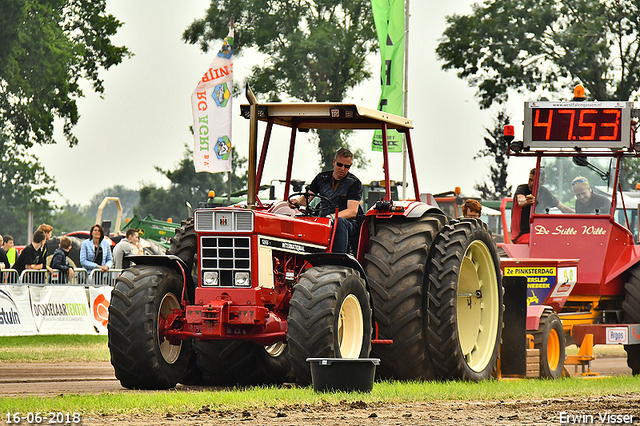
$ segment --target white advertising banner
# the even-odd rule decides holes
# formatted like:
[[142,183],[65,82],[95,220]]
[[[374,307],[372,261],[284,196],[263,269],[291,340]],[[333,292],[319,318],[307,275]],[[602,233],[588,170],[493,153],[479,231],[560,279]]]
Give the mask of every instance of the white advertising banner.
[[86,291],[84,287],[68,286],[30,286],[33,319],[40,334],[94,334],[93,319],[91,314]]
[[232,149],[231,139],[232,121],[233,52],[234,36],[234,31],[231,27],[229,34],[225,39],[222,47],[216,56],[196,87],[191,97],[194,120],[194,163],[196,172],[208,172],[213,173],[231,171]]
[[89,287],[89,300],[91,313],[95,330],[99,334],[107,334],[108,314],[108,310],[110,303],[112,287],[108,286],[104,286],[100,287]]
[[0,287],[0,336],[37,334],[38,330],[34,321],[31,310],[28,286],[18,286],[4,285]]

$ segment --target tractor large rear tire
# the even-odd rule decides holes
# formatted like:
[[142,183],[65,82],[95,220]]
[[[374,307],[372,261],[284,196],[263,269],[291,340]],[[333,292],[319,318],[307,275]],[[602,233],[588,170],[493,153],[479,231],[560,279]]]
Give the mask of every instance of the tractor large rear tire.
[[170,239],[170,247],[168,254],[174,255],[180,258],[186,265],[189,271],[193,270],[197,249],[197,237],[194,230],[193,218],[191,219],[182,221],[181,226],[175,229],[175,236]]
[[466,219],[445,225],[436,238],[430,264],[427,308],[428,318],[428,346],[436,376],[443,379],[458,379],[476,381],[488,379],[496,369],[502,329],[503,307],[503,290],[496,246],[491,233],[482,221],[475,219]]
[[175,345],[164,339],[161,329],[163,321],[172,309],[179,309],[182,290],[182,280],[174,270],[164,267],[142,265],[127,269],[116,281],[109,308],[108,336],[111,362],[114,367],[116,376],[124,387],[135,389],[165,389],[174,387],[187,373],[191,356],[191,341],[187,340]]
[[427,275],[427,263],[429,251],[436,236],[447,221],[444,215],[432,215],[415,220],[393,219],[376,223],[375,234],[370,237],[370,250],[365,256],[365,270],[371,286],[374,310],[380,339],[393,339],[393,345],[373,345],[372,356],[382,359],[377,371],[379,378],[405,380],[434,378],[427,351],[425,327],[426,321],[423,311],[426,301],[424,292]]
[[369,356],[371,348],[372,318],[369,295],[364,280],[356,270],[347,267],[326,265],[310,268],[302,274],[293,289],[288,318],[288,344],[293,373],[298,383],[305,386],[311,383],[310,367],[307,358],[365,358]]
[[[625,285],[625,297],[622,306],[625,323],[640,323],[640,265],[636,265],[630,269],[628,281]],[[627,364],[632,370],[632,375],[640,375],[640,345],[625,345],[625,350],[627,353]]]
[[290,376],[290,362],[288,358],[288,351],[286,343],[280,342],[267,347],[261,346],[249,341],[236,340],[230,341],[196,341],[194,343],[194,348],[197,354],[197,364],[203,375],[204,381],[209,384],[221,386],[241,386],[281,384]]
[[558,379],[562,376],[566,355],[566,345],[562,323],[557,314],[552,309],[545,309],[541,316],[538,329],[532,332],[534,339],[534,348],[539,349],[540,357],[540,378]]

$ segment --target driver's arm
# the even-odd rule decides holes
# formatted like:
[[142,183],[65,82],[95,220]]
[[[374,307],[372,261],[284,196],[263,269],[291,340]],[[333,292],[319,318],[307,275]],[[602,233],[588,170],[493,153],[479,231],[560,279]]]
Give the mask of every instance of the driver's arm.
[[[291,199],[289,203],[290,207],[295,208],[299,206],[306,206],[306,201],[305,196],[299,196],[298,198],[292,199]],[[309,197],[309,201],[310,201],[314,198],[313,197]],[[309,190],[308,192],[312,194],[313,194],[313,192]]]
[[358,211],[359,201],[355,200],[347,200],[347,208],[338,212],[338,217],[343,217],[341,218],[348,219],[355,218],[357,214]]
[[570,213],[572,214],[576,212],[571,208],[567,206],[560,202],[559,201],[557,207],[564,213]]

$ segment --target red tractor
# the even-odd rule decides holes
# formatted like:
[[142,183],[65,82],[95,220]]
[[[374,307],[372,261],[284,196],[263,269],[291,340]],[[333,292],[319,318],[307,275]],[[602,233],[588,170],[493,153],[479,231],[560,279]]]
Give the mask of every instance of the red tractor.
[[[505,137],[510,144],[510,155],[536,157],[535,176],[532,183],[536,203],[525,226],[530,228],[529,244],[506,244],[503,248],[510,258],[502,261],[505,279],[511,276],[527,276],[527,330],[541,354],[540,372],[543,377],[556,378],[563,374],[565,359],[565,345],[574,343],[580,346],[588,335],[588,343],[624,345],[633,374],[640,374],[640,247],[634,239],[634,230],[630,221],[639,205],[630,205],[629,188],[635,188],[638,181],[638,146],[635,141],[632,117],[639,116],[631,102],[597,101],[527,102],[525,106],[524,137],[522,141],[513,141],[513,127],[505,128]],[[521,206],[514,200],[511,239],[522,231],[518,224]],[[549,193],[556,199],[549,202]]]
[[[407,379],[453,378],[477,381],[491,377],[496,369],[503,319],[503,291],[496,246],[485,224],[478,220],[453,220],[436,207],[421,202],[410,134],[412,120],[346,103],[258,103],[248,89],[249,105],[241,106],[241,114],[250,120],[248,201],[246,205],[199,209],[177,229],[168,255],[136,257],[135,266],[123,272],[113,291],[109,314],[109,346],[115,373],[125,388],[161,389],[196,381],[221,385],[277,383],[294,379],[303,386],[312,382],[307,357],[358,358],[373,356],[382,359],[377,373],[384,378]],[[383,135],[384,175],[386,195],[366,212],[350,254],[333,253],[334,224],[331,218],[314,216],[313,206],[303,212],[290,209],[285,200],[300,194],[289,194],[297,133],[323,129],[380,129]],[[273,126],[289,127],[291,136],[285,171],[286,186],[284,200],[266,205],[256,195],[264,169]],[[389,128],[406,135],[414,192],[414,201],[391,201],[386,135]],[[258,122],[267,123],[259,162],[257,156]]]

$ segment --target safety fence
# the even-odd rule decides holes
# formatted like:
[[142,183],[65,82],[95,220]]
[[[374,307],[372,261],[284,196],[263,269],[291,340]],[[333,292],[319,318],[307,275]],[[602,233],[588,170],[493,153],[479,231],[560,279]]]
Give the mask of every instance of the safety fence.
[[8,269],[0,270],[0,284],[23,285],[48,284],[91,285],[101,285],[115,286],[116,279],[122,274],[123,269],[111,269],[104,272],[98,269],[94,269],[89,273],[85,268],[78,268],[74,270],[74,277],[70,279],[61,271],[55,270],[51,273],[47,270],[24,270],[20,275],[15,269]]
[[74,278],[61,283],[61,272],[50,273],[45,270],[25,270],[19,276],[16,270],[0,270],[0,336],[46,334],[107,334],[108,311],[113,287],[122,270],[109,270],[103,273],[99,270],[89,272],[80,268],[75,270]]

